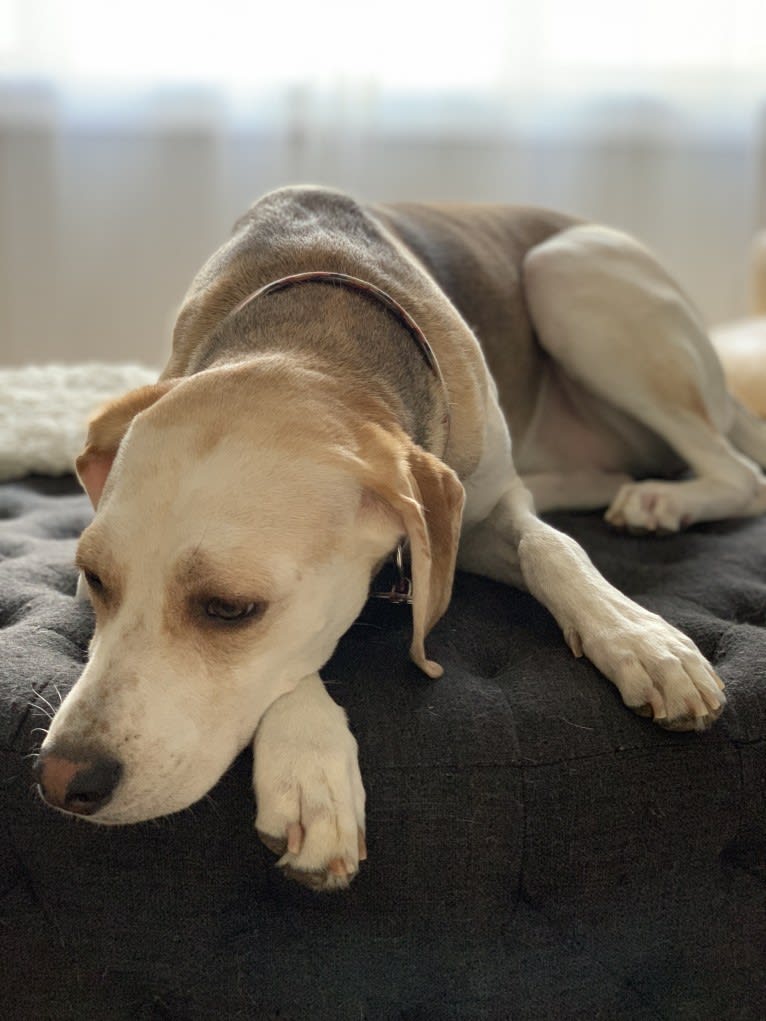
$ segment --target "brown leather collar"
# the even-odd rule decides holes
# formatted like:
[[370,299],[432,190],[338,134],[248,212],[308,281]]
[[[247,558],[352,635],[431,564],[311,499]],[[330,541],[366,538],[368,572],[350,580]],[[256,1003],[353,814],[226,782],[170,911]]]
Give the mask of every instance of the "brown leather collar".
[[415,320],[398,301],[380,287],[362,279],[341,272],[317,270],[292,274],[275,280],[261,287],[238,304],[230,314],[236,314],[257,299],[267,295],[301,283],[311,282],[335,284],[347,287],[372,296],[383,304],[405,327],[416,342],[429,368],[439,381],[446,394],[446,389],[440,368],[433,350],[424,333]]

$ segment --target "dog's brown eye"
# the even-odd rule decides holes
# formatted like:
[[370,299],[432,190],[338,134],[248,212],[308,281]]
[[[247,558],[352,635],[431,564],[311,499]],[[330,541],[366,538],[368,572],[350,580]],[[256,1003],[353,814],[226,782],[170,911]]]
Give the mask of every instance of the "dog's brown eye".
[[103,594],[104,586],[102,581],[99,576],[90,570],[84,569],[83,572],[88,585],[93,593]]
[[227,622],[237,622],[252,617],[258,608],[258,604],[254,602],[243,603],[233,602],[218,598],[214,598],[207,601],[205,605],[205,611],[208,617]]

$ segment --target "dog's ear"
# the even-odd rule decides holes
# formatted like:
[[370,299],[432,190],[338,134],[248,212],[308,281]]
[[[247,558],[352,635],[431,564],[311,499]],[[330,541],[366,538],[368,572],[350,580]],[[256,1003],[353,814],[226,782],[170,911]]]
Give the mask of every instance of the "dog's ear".
[[135,416],[152,405],[171,389],[178,380],[167,380],[162,382],[141,387],[106,403],[90,419],[85,448],[75,461],[77,474],[95,509],[101,497],[107,478],[121,441]]
[[431,677],[440,677],[443,667],[426,657],[424,646],[425,637],[447,609],[451,596],[465,494],[459,479],[452,469],[411,441],[402,431],[386,429],[367,422],[362,429],[360,455],[364,466],[363,481],[365,489],[397,515],[409,540],[411,554],[413,633],[410,655],[414,662]]

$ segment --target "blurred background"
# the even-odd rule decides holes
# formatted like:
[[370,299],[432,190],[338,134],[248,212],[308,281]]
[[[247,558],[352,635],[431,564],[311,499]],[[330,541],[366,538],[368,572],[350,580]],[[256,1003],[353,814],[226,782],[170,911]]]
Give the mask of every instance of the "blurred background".
[[286,183],[326,183],[368,199],[476,200],[548,205],[629,230],[656,250],[712,324],[746,312],[747,250],[752,236],[766,221],[766,4],[761,0],[609,0],[471,0],[465,5],[392,0],[383,5],[306,0],[270,4],[233,0],[0,0],[0,363],[95,360],[164,362],[176,309],[194,272],[227,235],[236,218],[261,192]]

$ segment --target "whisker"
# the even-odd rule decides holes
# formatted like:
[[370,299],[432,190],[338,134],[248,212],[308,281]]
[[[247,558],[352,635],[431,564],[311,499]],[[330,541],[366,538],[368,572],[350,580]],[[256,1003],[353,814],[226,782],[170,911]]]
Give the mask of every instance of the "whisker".
[[49,713],[44,707],[36,703],[32,702],[28,702],[27,705],[30,708],[38,712],[42,713],[48,720],[53,721],[53,713]]
[[56,708],[52,704],[39,690],[33,689],[33,695],[41,700],[50,710],[52,714],[55,714]]
[[49,732],[49,728],[37,727],[39,728],[34,728],[29,732],[30,736],[35,733],[40,733],[46,736]]

